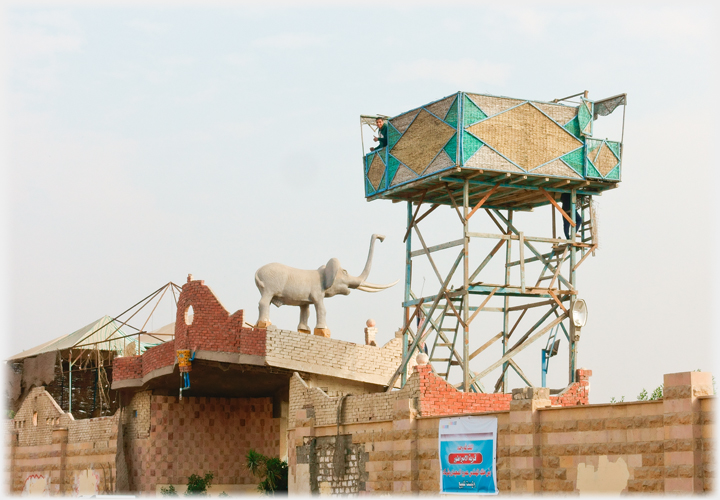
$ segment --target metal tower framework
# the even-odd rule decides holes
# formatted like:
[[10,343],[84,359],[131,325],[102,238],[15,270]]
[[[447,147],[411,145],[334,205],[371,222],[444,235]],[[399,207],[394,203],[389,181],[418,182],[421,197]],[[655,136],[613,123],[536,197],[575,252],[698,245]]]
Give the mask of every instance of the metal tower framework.
[[[408,363],[425,345],[434,371],[460,390],[478,392],[510,392],[508,377],[510,370],[514,371],[527,386],[545,385],[549,359],[556,354],[563,337],[568,343],[568,382],[575,382],[579,335],[569,315],[578,297],[577,269],[597,247],[597,230],[592,196],[601,194],[589,183],[504,173],[472,172],[459,168],[441,177],[440,182],[407,196],[406,265],[404,302],[403,361],[389,382],[390,389],[400,377],[405,384]],[[447,205],[457,213],[460,238],[430,246],[426,244],[421,227],[447,207],[435,212],[442,205]],[[552,228],[551,234],[536,237],[526,234],[514,214],[548,204],[552,205],[552,224],[545,220],[541,227]],[[542,350],[542,383],[534,385],[515,357],[546,335],[547,339]],[[417,276],[413,277],[413,263],[418,259],[425,259],[438,279],[435,294],[422,296],[418,292]],[[488,316],[482,313],[502,314],[502,329],[495,334],[472,339],[477,347],[472,351],[470,326]],[[583,223],[579,228],[556,201],[557,193],[569,193],[572,205],[569,213],[581,212]],[[477,238],[495,243],[489,253],[473,258],[470,251],[470,242]],[[493,284],[486,282],[489,271],[501,261],[504,268],[504,282]],[[447,270],[438,260],[439,252],[458,252],[453,263]],[[501,343],[501,356],[488,363],[488,353],[500,351],[497,346],[486,352],[496,341]],[[571,225],[570,239],[565,239],[561,228],[564,217]],[[490,232],[473,231],[482,224],[498,230]],[[503,298],[501,307],[491,307],[492,297]],[[530,215],[536,229],[541,214]],[[479,356],[483,351],[485,360],[481,362]],[[461,274],[463,285],[457,286]],[[485,379],[493,373],[490,383]],[[513,248],[518,257],[513,259]]]

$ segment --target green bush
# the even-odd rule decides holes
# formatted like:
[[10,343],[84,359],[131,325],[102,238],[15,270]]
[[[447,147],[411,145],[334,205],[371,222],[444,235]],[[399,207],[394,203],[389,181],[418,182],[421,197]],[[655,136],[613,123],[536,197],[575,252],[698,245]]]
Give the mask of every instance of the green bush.
[[253,475],[262,480],[258,486],[258,490],[266,494],[272,495],[276,492],[286,492],[288,489],[288,467],[287,462],[283,461],[276,457],[270,458],[250,449],[246,456],[247,466]]
[[[211,471],[203,477],[194,474],[188,477],[187,489],[184,496],[207,496],[207,490],[211,485],[214,475]],[[173,485],[168,486],[170,487],[161,487],[161,496],[179,496]]]

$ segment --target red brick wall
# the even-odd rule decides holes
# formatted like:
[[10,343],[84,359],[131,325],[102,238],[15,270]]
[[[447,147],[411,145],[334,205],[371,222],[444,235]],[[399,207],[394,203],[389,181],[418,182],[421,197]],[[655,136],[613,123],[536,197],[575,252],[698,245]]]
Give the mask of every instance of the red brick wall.
[[[453,415],[463,413],[502,411],[509,411],[512,394],[502,394],[466,393],[458,391],[451,385],[433,373],[430,365],[421,365],[414,367],[420,377],[420,411],[423,416]],[[571,385],[559,395],[549,397],[553,405],[574,406],[581,404],[588,404],[589,392],[589,378],[592,374],[592,370],[577,370],[577,382]]]
[[186,484],[188,476],[192,474],[203,475],[211,471],[214,475],[213,484],[254,484],[258,482],[249,472],[245,464],[245,455],[250,448],[268,456],[277,456],[279,448],[279,419],[272,419],[272,398],[222,398],[188,397],[180,401],[175,396],[152,396],[150,404],[150,433],[146,439],[128,439],[128,454],[131,491],[154,492],[157,484]]
[[[240,310],[230,315],[203,281],[190,281],[184,285],[178,300],[174,340],[149,349],[140,356],[115,358],[113,366],[113,381],[141,378],[156,369],[174,364],[177,350],[184,349],[192,349],[221,352],[231,352],[262,356],[266,355],[266,329],[244,328],[244,311]],[[192,305],[194,314],[192,324],[188,326],[185,321],[185,312]]]
[[113,363],[113,380],[121,380],[141,378],[143,374],[143,363],[142,356],[138,356],[114,358]]

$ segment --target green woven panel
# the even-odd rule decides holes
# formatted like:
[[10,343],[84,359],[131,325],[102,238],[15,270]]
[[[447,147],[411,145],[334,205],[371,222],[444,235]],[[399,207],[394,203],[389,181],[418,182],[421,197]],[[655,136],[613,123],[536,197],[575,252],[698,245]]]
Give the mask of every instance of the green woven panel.
[[586,126],[591,122],[592,117],[589,111],[586,106],[583,104],[579,106],[578,117],[579,127],[581,131],[585,130]]
[[457,152],[457,134],[454,134],[448,142],[443,149],[453,161],[455,161]]
[[463,103],[463,126],[467,127],[484,119],[488,116],[473,102],[465,95]]
[[602,176],[599,172],[594,166],[590,160],[588,160],[587,165],[587,172],[586,177],[589,177],[602,178]]
[[579,138],[581,137],[581,130],[578,122],[578,118],[576,116],[574,119],[567,123],[564,127],[565,129],[576,137]]
[[618,142],[610,141],[606,141],[606,143],[611,150],[616,156],[619,160],[620,156],[620,143]]
[[394,156],[388,154],[388,170],[387,168],[388,176],[388,184],[390,184],[394,178],[395,175],[399,167],[400,163]]
[[375,153],[371,153],[365,157],[365,174],[367,174],[369,170],[370,166],[375,155]]
[[365,179],[365,185],[366,197],[372,195],[375,191],[372,185],[368,179],[366,177]]
[[580,175],[583,176],[584,158],[585,160],[584,148],[580,148],[572,152],[563,156],[562,159],[574,170]]
[[384,173],[382,178],[381,179],[378,187],[378,191],[382,191],[382,190],[386,189],[385,183],[386,181],[387,173],[388,172]]
[[458,99],[455,100],[448,111],[447,116],[446,114],[445,120],[448,124],[455,128],[457,127],[458,117]]
[[397,143],[401,136],[400,132],[391,125],[393,124],[388,123],[387,131],[388,137],[388,142],[387,146],[389,150]]
[[608,179],[619,180],[620,178],[620,165],[618,165],[609,172],[605,178]]
[[468,132],[463,132],[463,147],[462,145],[463,153],[462,162],[463,164],[476,153],[478,149],[484,145],[481,141]]

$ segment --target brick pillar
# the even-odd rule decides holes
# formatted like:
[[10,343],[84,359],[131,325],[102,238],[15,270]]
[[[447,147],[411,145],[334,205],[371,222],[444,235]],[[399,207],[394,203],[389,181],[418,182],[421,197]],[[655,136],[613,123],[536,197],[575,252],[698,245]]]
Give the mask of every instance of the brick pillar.
[[395,404],[393,419],[393,451],[392,455],[393,479],[392,491],[396,494],[408,494],[419,490],[417,483],[419,479],[417,453],[417,427],[416,412],[412,399],[398,399]]
[[697,397],[712,394],[712,375],[708,372],[684,372],[664,375],[663,403],[664,443],[664,462],[665,468],[664,491],[668,493],[703,493],[702,433],[700,402]]
[[289,468],[288,495],[293,496],[307,496],[311,495],[312,473],[318,473],[313,466],[314,462],[315,412],[313,408],[296,411],[295,426],[288,434],[288,462]]
[[52,430],[52,442],[53,446],[58,452],[58,463],[57,478],[52,479],[57,481],[58,489],[57,493],[61,496],[71,492],[72,485],[70,484],[70,478],[67,478],[66,471],[67,454],[68,434],[68,428],[56,428]]
[[542,458],[540,454],[541,442],[541,435],[535,431],[539,426],[539,416],[537,409],[551,405],[548,388],[522,388],[513,390],[513,399],[510,404],[510,410],[508,432],[508,450],[510,469],[510,490],[511,494],[539,493],[541,489]]

